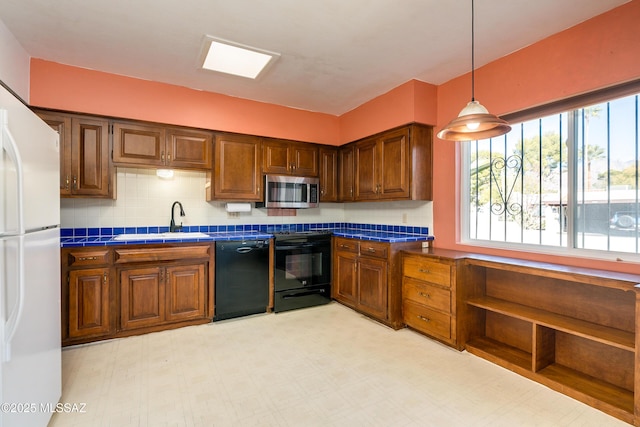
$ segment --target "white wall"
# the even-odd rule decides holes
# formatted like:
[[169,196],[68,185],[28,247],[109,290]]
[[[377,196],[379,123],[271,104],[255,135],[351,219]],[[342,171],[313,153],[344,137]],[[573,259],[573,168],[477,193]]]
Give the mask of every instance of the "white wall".
[[[431,202],[388,202],[366,203],[321,203],[320,208],[297,210],[297,216],[268,216],[266,209],[254,209],[249,213],[240,213],[238,218],[229,217],[222,202],[205,202],[205,173],[192,171],[175,171],[174,179],[166,180],[157,177],[154,170],[122,168],[117,169],[117,200],[112,200],[79,198],[75,199],[61,199],[61,225],[65,228],[112,227],[168,226],[171,218],[171,206],[176,199],[182,203],[186,216],[180,219],[184,225],[221,225],[314,223],[323,222],[345,222],[421,226],[432,227],[432,209]],[[175,219],[179,218],[177,206]],[[407,216],[403,223],[403,214]]]
[[344,203],[344,221],[354,223],[362,223],[417,226],[426,227],[431,231],[433,227],[433,206],[432,202],[418,201],[398,201],[394,202],[372,202]]
[[4,84],[8,86],[27,103],[29,102],[30,74],[30,55],[26,52],[1,20],[0,21],[0,79]]

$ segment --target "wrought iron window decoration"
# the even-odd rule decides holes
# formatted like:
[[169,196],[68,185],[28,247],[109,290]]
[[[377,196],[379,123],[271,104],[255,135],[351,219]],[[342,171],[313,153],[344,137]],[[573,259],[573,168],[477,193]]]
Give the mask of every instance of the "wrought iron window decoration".
[[[513,215],[519,215],[522,211],[522,203],[514,202],[510,201],[516,184],[522,172],[522,157],[517,155],[512,155],[505,158],[499,157],[491,161],[490,170],[491,181],[495,183],[498,193],[499,200],[495,202],[491,202],[491,212],[496,215],[508,214]],[[509,170],[514,177],[509,184]],[[502,170],[504,173],[504,179],[500,176]]]

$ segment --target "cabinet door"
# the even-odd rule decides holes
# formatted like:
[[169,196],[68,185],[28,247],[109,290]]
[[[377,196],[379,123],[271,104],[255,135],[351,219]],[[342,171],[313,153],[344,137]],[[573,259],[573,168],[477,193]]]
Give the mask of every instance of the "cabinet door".
[[345,252],[337,252],[334,258],[334,269],[332,289],[333,298],[353,308],[356,304],[357,294],[357,254]]
[[185,129],[168,129],[166,138],[167,154],[166,162],[168,166],[185,169],[198,169],[205,170],[211,168],[212,150],[212,142],[213,138],[212,133]]
[[167,281],[166,286],[167,295],[166,296],[166,321],[177,321],[201,318],[206,317],[205,308],[206,268],[206,263],[201,264],[167,267],[165,276]]
[[71,191],[72,195],[80,195],[113,197],[113,185],[109,185],[112,178],[109,156],[109,144],[108,121],[90,118],[74,117],[72,121],[72,143],[71,156],[72,160],[71,167],[72,182]]
[[290,172],[292,175],[317,177],[319,173],[318,147],[312,144],[296,143],[292,143],[290,147],[292,166]]
[[71,118],[61,115],[42,113],[38,112],[38,114],[49,126],[59,134],[60,148],[60,196],[69,196],[71,193],[71,145],[72,147],[71,137],[72,127],[71,122]]
[[289,174],[292,168],[292,161],[289,148],[290,144],[288,141],[265,139],[263,142],[263,172],[266,174]]
[[409,130],[406,128],[387,133],[380,138],[378,142],[380,155],[378,161],[378,183],[380,186],[378,190],[378,198],[383,199],[404,199],[409,198],[410,192],[410,167]]
[[149,267],[119,271],[120,287],[120,326],[124,330],[157,325],[165,321],[165,281],[163,280],[164,268],[158,267]]
[[339,184],[339,201],[354,201],[354,150],[353,145],[339,149],[339,172],[338,176]]
[[225,134],[216,136],[213,181],[213,196],[208,199],[247,201],[262,201],[261,180],[261,143],[260,138],[246,135]]
[[112,331],[111,325],[109,289],[109,268],[95,268],[97,269],[73,270],[69,272],[68,307],[69,315],[68,322],[69,338],[74,338],[107,335]]
[[319,178],[320,184],[320,202],[336,202],[338,199],[338,154],[337,149],[333,148],[322,147],[319,151],[320,155],[320,174]]
[[358,142],[355,147],[355,200],[377,200],[380,189],[378,178],[378,146],[375,138]]
[[162,167],[166,165],[166,161],[168,154],[165,148],[165,131],[162,127],[150,126],[128,123],[114,123],[113,128],[114,147],[113,152],[113,160],[115,165],[146,167]]
[[387,319],[387,271],[388,265],[386,260],[360,257],[358,268],[358,299],[357,308],[362,311],[380,319]]

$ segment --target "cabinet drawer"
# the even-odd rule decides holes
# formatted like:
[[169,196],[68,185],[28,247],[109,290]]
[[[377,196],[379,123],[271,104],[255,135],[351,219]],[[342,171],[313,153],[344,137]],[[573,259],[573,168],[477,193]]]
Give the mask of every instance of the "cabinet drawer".
[[105,249],[87,250],[83,249],[83,250],[72,251],[68,252],[68,258],[67,265],[76,267],[85,266],[105,265],[109,263],[109,250]]
[[450,287],[451,283],[451,266],[448,264],[424,257],[406,256],[403,261],[403,275],[443,286]]
[[335,239],[335,245],[336,251],[347,252],[358,254],[359,250],[359,241],[357,240],[337,237]]
[[120,264],[132,262],[152,262],[182,260],[187,259],[208,258],[210,246],[171,246],[173,247],[151,248],[146,248],[142,247],[130,249],[115,249],[115,263]]
[[449,290],[433,286],[421,281],[406,277],[403,277],[403,284],[402,295],[404,299],[420,304],[448,313],[450,313],[451,301],[451,294]]
[[360,255],[363,256],[379,258],[384,259],[388,259],[389,248],[388,244],[379,242],[365,241],[360,241]]
[[408,300],[403,300],[403,317],[405,324],[423,333],[449,339],[451,338],[451,318],[447,315],[425,307]]

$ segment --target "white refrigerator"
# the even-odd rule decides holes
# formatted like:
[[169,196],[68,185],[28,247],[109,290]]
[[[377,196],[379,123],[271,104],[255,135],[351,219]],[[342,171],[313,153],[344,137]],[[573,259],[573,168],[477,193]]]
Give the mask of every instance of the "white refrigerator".
[[59,154],[59,139],[57,134],[5,88],[0,86],[0,320],[0,427],[27,426],[47,426],[61,395],[60,243]]

